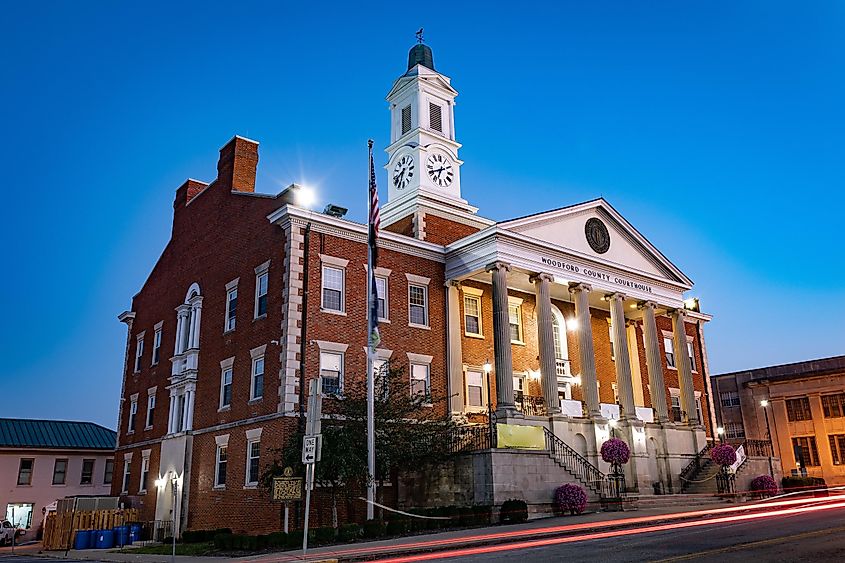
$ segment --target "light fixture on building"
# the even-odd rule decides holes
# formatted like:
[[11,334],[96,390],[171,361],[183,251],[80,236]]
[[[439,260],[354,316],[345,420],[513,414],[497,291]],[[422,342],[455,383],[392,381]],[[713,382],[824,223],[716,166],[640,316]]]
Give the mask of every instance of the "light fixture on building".
[[159,489],[163,489],[166,485],[167,481],[164,477],[160,477],[154,481],[155,486]]
[[573,317],[573,318],[568,319],[566,322],[566,326],[568,330],[573,331],[577,330],[579,325],[577,319]]
[[769,402],[767,399],[763,399],[760,401],[760,405],[765,408],[766,407],[768,406]]
[[345,216],[348,210],[349,209],[333,204],[329,204],[324,208],[323,213],[332,217],[341,218]]
[[637,303],[633,303],[628,306],[632,309],[637,309],[638,306]]
[[612,419],[609,419],[608,423],[612,428],[616,428],[616,427],[618,423],[616,419],[610,418]]
[[485,374],[489,374],[492,370],[492,366],[489,361],[488,361],[484,363],[483,368]]

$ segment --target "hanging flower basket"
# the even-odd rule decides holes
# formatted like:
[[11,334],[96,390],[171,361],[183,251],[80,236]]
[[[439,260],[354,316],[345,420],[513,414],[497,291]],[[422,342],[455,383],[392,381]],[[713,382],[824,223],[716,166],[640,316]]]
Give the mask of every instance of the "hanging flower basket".
[[601,456],[605,462],[613,464],[623,464],[627,463],[630,457],[630,448],[623,440],[616,438],[611,438],[603,443],[600,450]]
[[711,451],[711,460],[718,465],[725,467],[733,465],[737,459],[736,451],[730,444],[723,444],[714,447]]
[[584,488],[575,484],[565,484],[555,489],[554,506],[557,513],[562,514],[569,513],[573,515],[581,514],[586,507],[587,503],[587,495]]

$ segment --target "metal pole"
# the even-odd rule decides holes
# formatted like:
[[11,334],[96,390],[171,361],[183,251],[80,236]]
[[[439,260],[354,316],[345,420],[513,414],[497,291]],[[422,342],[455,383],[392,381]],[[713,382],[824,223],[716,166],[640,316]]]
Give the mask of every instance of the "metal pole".
[[[368,244],[367,308],[367,340],[366,344],[367,350],[367,455],[368,473],[367,496],[367,520],[374,519],[375,485],[375,440],[374,417],[374,392],[373,353],[370,341],[370,329],[379,321],[372,319],[373,305],[372,285],[374,281],[374,263],[372,249]],[[368,221],[370,221],[372,210],[372,198],[368,185],[367,194],[367,211]],[[373,141],[368,140],[368,179],[370,161],[372,157],[372,151]],[[370,225],[369,229],[374,228]]]
[[173,500],[173,517],[171,534],[172,536],[172,556],[171,561],[175,563],[176,549],[176,526],[177,518],[178,496],[178,481],[176,477],[172,478]]
[[774,478],[772,458],[773,450],[773,446],[770,428],[768,413],[768,407],[764,407],[764,412],[766,421],[767,431],[767,437],[769,442],[768,463],[771,477]]
[[[493,413],[491,395],[491,375],[492,369],[485,369],[487,384],[488,417],[488,427],[490,446],[491,450],[494,446],[494,430],[492,416]],[[485,363],[485,368],[490,365],[489,358]]]
[[299,372],[299,412],[298,427],[301,434],[305,435],[305,407],[306,401],[305,397],[306,383],[306,355],[308,308],[309,290],[309,272],[310,268],[309,263],[311,223],[310,220],[305,226],[303,248],[304,258],[302,316],[301,319],[301,334]]
[[308,546],[308,537],[309,523],[310,507],[311,489],[313,485],[314,463],[306,465],[306,494],[305,515],[303,537],[303,559],[306,555]]

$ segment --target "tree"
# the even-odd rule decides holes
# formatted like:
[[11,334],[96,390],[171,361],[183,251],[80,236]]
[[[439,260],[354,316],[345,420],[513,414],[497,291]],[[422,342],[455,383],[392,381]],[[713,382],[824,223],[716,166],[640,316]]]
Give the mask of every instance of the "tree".
[[[411,395],[410,382],[403,369],[386,363],[376,378],[375,427],[376,462],[376,481],[388,480],[393,473],[405,470],[416,470],[426,465],[440,462],[451,456],[451,438],[456,425],[451,418],[438,415],[439,407],[447,402],[447,396],[429,395]],[[337,497],[341,494],[360,494],[368,485],[367,448],[367,398],[365,378],[349,377],[344,382],[343,396],[324,404],[322,430],[323,439],[321,461],[316,464],[315,479],[319,485],[328,489],[332,498],[332,524],[337,527]],[[281,474],[284,466],[298,467],[301,461],[303,435],[297,432],[279,449],[272,452],[274,461],[262,479],[266,487],[272,487],[272,478]]]

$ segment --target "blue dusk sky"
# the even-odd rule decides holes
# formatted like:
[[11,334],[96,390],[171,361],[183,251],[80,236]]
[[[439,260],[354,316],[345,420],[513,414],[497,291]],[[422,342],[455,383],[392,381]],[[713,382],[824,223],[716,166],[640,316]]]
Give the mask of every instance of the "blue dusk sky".
[[[293,181],[315,186],[322,201],[348,206],[352,220],[365,220],[366,139],[375,138],[379,166],[385,163],[390,121],[384,96],[404,69],[416,29],[423,26],[437,65],[457,89],[456,128],[461,149],[463,195],[487,217],[502,220],[603,196],[691,278],[705,311],[715,316],[705,329],[712,374],[845,353],[845,254],[842,235],[845,179],[845,5],[841,2],[769,2],[708,1],[502,3],[436,2],[142,2],[16,2],[4,7],[0,47],[3,76],[0,151],[5,204],[0,375],[0,416],[84,419],[115,427],[122,374],[125,328],[115,317],[129,306],[169,238],[174,190],[188,177],[213,180],[219,148],[236,133],[261,141],[257,191],[275,193]],[[386,200],[386,173],[378,168],[382,199]]]

